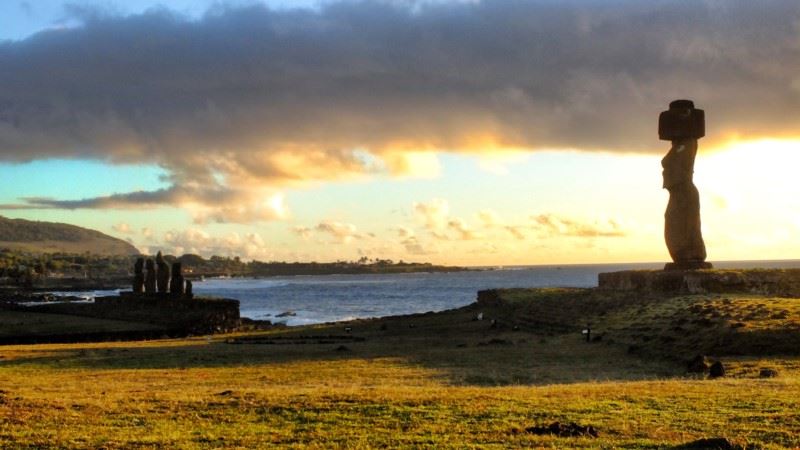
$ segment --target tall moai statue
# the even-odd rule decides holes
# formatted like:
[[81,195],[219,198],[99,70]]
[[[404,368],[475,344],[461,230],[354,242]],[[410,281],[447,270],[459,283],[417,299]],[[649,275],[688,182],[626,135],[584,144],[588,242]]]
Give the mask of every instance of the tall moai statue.
[[155,266],[153,260],[148,258],[145,264],[146,271],[144,285],[145,293],[152,294],[156,292],[156,277]]
[[144,291],[144,275],[143,271],[144,265],[144,259],[140,257],[136,261],[134,267],[133,292],[139,294]]
[[157,290],[159,294],[166,294],[169,288],[170,272],[169,265],[165,261],[162,255],[161,250],[157,254],[155,262],[157,267]]
[[705,135],[704,110],[694,108],[694,103],[689,100],[675,100],[669,104],[669,110],[662,112],[659,118],[659,139],[671,142],[672,146],[661,162],[663,169],[663,187],[669,191],[669,200],[665,214],[665,242],[674,263],[667,263],[664,270],[689,270],[711,268],[712,264],[705,262],[707,255],[701,231],[699,192],[693,182],[694,163],[698,147],[698,140]]
[[184,293],[184,278],[181,272],[182,271],[180,262],[175,262],[172,266],[172,275],[170,283],[170,291],[173,296],[182,296]]

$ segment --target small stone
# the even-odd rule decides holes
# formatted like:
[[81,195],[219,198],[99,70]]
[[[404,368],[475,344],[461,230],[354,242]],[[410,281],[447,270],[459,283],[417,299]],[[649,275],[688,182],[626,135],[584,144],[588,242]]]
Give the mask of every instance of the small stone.
[[563,424],[559,422],[554,422],[546,426],[535,426],[526,428],[525,431],[532,434],[539,435],[553,435],[561,437],[580,437],[578,436],[598,438],[599,434],[596,428],[591,425],[583,426],[575,423]]
[[759,377],[762,378],[773,378],[777,377],[779,373],[776,369],[772,368],[761,368],[759,372]]
[[721,361],[716,361],[709,367],[709,378],[719,378],[725,376],[725,369]]

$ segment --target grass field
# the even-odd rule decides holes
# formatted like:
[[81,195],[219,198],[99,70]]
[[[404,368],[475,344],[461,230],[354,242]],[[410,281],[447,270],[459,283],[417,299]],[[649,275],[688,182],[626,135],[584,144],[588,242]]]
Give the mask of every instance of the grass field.
[[0,310],[0,338],[12,336],[31,335],[74,334],[84,333],[137,331],[158,330],[155,326],[141,323],[113,320],[109,320],[58,314],[46,314],[21,311],[14,311]]
[[[671,321],[711,315],[720,307],[731,317],[715,319],[745,323],[725,331],[770,330],[796,321],[795,300],[750,297],[720,298],[702,296],[666,301],[656,313],[631,315],[629,308],[608,309],[603,306],[604,340],[587,344],[577,330],[535,329],[532,325],[546,322],[544,303],[576,295],[568,292],[514,292],[516,307],[491,309],[475,305],[458,311],[370,321],[186,339],[120,343],[13,346],[0,347],[0,445],[9,448],[59,447],[64,448],[253,448],[275,446],[330,448],[349,447],[423,447],[670,448],[702,437],[725,437],[735,444],[755,448],[800,447],[800,352],[769,356],[720,354],[729,376],[715,381],[685,374],[684,365],[663,354],[669,348],[658,337],[672,332]],[[526,428],[556,421],[595,426],[599,438],[542,436],[525,432]],[[788,310],[783,320],[772,314],[750,314],[752,308]],[[758,378],[763,366],[778,370],[776,378]],[[639,327],[646,327],[656,338],[641,341]],[[558,320],[585,320],[577,311]],[[599,312],[587,306],[581,312],[595,317]],[[473,320],[477,311],[486,313],[483,321]],[[632,341],[642,350],[631,352]]]

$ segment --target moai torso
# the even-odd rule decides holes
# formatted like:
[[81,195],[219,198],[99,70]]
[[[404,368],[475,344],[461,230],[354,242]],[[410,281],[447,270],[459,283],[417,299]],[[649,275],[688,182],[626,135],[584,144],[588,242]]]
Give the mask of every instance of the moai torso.
[[145,264],[146,268],[145,280],[144,285],[145,293],[151,294],[156,292],[156,276],[155,267],[154,263],[152,259],[147,259]]
[[144,265],[144,258],[137,258],[134,267],[133,292],[136,293],[142,293],[144,290],[144,275],[143,271]]
[[169,287],[170,273],[169,265],[164,260],[161,252],[159,251],[156,257],[157,273],[157,292],[163,294],[167,293]]

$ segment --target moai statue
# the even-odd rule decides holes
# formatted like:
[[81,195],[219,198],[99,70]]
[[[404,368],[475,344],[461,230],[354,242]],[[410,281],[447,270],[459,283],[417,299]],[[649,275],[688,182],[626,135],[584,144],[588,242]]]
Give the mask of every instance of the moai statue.
[[143,258],[137,258],[134,267],[133,292],[139,294],[143,292],[144,288],[144,276],[143,272],[144,260]]
[[670,103],[668,110],[661,113],[659,119],[659,139],[671,141],[672,147],[661,162],[663,169],[663,187],[669,191],[670,196],[665,215],[665,238],[667,247],[674,262],[666,264],[665,270],[688,270],[708,268],[712,267],[710,263],[705,262],[707,256],[701,230],[699,193],[693,182],[693,169],[698,146],[698,139],[705,135],[704,111],[694,108],[694,103],[689,100],[676,100]]
[[168,290],[169,286],[170,272],[169,265],[165,261],[160,250],[157,254],[155,262],[157,267],[157,290],[159,294],[166,294]]
[[185,291],[184,295],[188,298],[192,298],[193,296],[193,286],[191,281],[186,279],[185,284]]
[[154,263],[152,259],[147,259],[145,265],[146,271],[144,285],[145,293],[152,294],[156,292],[156,276],[155,267]]
[[170,283],[170,291],[173,296],[178,297],[184,295],[184,279],[181,272],[181,262],[175,262],[172,266],[172,275]]

